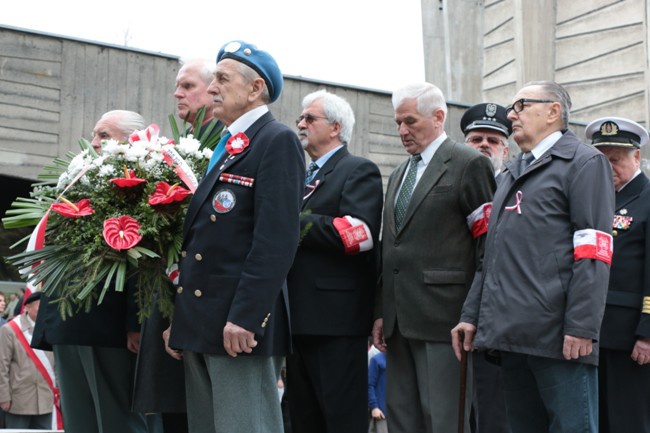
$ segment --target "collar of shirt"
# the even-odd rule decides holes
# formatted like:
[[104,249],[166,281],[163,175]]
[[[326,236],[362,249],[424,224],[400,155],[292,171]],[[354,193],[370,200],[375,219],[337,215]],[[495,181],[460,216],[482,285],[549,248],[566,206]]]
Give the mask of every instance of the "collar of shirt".
[[542,155],[554,145],[562,136],[562,131],[556,131],[546,137],[531,150],[535,160],[539,159]]
[[318,160],[314,161],[317,164],[318,168],[314,173],[315,177],[318,172],[326,163],[332,156],[335,153],[342,147],[343,147],[343,144],[341,144],[336,147],[332,149],[324,155],[319,158]]
[[639,170],[638,168],[630,180],[620,187],[616,192],[620,192],[621,191],[638,176],[641,172],[640,168]]
[[232,123],[227,129],[233,136],[241,132],[245,132],[252,124],[269,111],[269,110],[267,105],[262,105],[251,110],[245,113]]

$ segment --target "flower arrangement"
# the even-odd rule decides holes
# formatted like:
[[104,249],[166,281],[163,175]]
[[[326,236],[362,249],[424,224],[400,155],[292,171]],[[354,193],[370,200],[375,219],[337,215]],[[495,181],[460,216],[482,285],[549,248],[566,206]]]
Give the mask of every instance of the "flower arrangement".
[[56,293],[62,317],[69,317],[79,305],[89,309],[93,302],[101,302],[108,290],[123,291],[128,285],[133,284],[141,320],[147,316],[156,297],[162,315],[170,318],[173,310],[171,290],[158,290],[169,286],[170,274],[180,254],[184,216],[192,193],[198,184],[196,176],[205,172],[213,151],[191,135],[182,138],[172,123],[177,142],[161,136],[157,125],[153,124],[144,130],[134,132],[127,142],[105,141],[101,155],[97,154],[86,140],[80,140],[82,151],[75,155],[70,153],[63,159],[56,159],[41,177],[44,181],[35,185],[30,198],[18,198],[3,220],[5,228],[36,226],[33,236],[40,237],[41,248],[33,248],[9,258],[10,262],[29,273],[28,280],[49,295]]

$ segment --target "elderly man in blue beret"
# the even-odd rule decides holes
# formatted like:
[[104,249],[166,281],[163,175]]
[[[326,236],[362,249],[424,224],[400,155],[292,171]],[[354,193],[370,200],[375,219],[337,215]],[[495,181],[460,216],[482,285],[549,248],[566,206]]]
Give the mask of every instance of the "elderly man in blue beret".
[[304,155],[298,136],[288,127],[275,120],[267,107],[281,95],[283,79],[279,68],[272,56],[245,41],[233,41],[223,46],[218,54],[215,76],[208,89],[215,102],[213,112],[227,127],[214,153],[208,171],[195,192],[186,215],[179,282],[172,325],[163,335],[170,355],[184,360],[189,430],[194,433],[282,433],[283,427],[277,384],[283,358],[290,346],[286,284],[285,280],[297,249],[300,231],[299,213],[304,189]]

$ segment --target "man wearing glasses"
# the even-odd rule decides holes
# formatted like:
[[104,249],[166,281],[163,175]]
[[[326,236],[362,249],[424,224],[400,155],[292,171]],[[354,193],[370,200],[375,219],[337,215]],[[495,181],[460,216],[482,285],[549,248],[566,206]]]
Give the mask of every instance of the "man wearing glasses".
[[342,98],[323,89],[306,95],[302,102],[303,110],[297,121],[298,135],[311,160],[312,173],[308,175],[302,207],[301,228],[304,233],[287,280],[294,351],[286,358],[289,408],[293,433],[365,433],[368,429],[367,368],[368,338],[372,325],[373,298],[377,277],[378,242],[383,200],[382,180],[378,166],[368,159],[350,154],[347,146],[351,139],[355,118],[349,103]]
[[455,354],[460,358],[461,350],[490,349],[500,353],[507,414],[512,433],[573,432],[598,432],[598,395],[597,374],[599,333],[604,310],[612,251],[612,216],[614,212],[614,193],[611,168],[606,157],[592,147],[582,143],[567,128],[571,102],[568,93],[557,83],[544,81],[528,83],[515,96],[513,104],[506,109],[513,128],[513,137],[523,154],[505,165],[507,169],[495,195],[480,278],[475,280],[463,307],[460,323],[451,331]]
[[465,135],[465,143],[471,147],[479,151],[489,158],[495,171],[495,178],[499,181],[502,176],[503,162],[507,159],[509,150],[507,140],[512,132],[512,123],[507,117],[505,107],[492,103],[481,103],[471,107],[464,113],[460,123],[461,129]]

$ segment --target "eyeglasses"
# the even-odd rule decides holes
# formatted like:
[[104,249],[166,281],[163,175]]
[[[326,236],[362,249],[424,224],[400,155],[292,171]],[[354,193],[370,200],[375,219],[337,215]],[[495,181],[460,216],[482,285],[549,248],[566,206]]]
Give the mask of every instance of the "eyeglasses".
[[474,135],[476,136],[469,137],[466,139],[466,143],[477,146],[481,144],[484,140],[487,140],[488,144],[492,146],[497,146],[503,144],[505,144],[500,139],[496,137],[490,136]]
[[305,115],[300,115],[296,120],[296,126],[298,126],[298,124],[304,120],[305,120],[306,124],[312,124],[315,120],[320,119],[327,119],[327,117],[320,116],[316,116],[309,113]]
[[513,103],[511,106],[506,107],[506,117],[512,110],[516,113],[520,113],[526,107],[525,103],[549,103],[558,102],[553,100],[541,99],[537,99],[521,98]]

